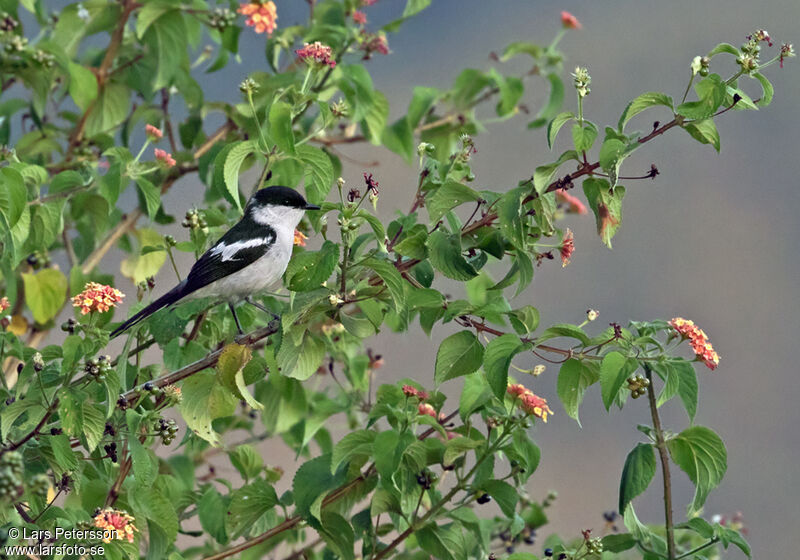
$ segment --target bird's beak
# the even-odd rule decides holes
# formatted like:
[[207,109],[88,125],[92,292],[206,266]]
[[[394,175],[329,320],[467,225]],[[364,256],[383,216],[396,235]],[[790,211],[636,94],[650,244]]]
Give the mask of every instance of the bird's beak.
[[307,203],[305,207],[305,210],[320,210],[320,206]]

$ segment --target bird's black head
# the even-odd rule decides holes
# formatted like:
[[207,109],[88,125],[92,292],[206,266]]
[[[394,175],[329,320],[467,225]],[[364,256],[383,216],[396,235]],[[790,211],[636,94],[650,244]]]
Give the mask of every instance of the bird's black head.
[[298,209],[307,210],[320,210],[319,206],[308,203],[299,192],[291,188],[283,186],[271,186],[258,190],[250,200],[249,205],[254,205],[260,207],[269,206],[281,206]]

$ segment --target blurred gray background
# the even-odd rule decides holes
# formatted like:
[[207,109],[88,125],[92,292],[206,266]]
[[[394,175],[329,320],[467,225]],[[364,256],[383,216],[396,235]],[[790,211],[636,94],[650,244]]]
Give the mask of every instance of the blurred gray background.
[[[571,216],[566,222],[575,232],[576,253],[565,270],[555,261],[538,268],[532,286],[513,303],[539,307],[543,325],[566,321],[581,323],[589,306],[601,311],[596,330],[615,322],[683,316],[695,320],[708,334],[722,358],[718,371],[700,370],[700,405],[696,423],[714,428],[727,444],[730,468],[721,486],[707,501],[706,514],[743,512],[756,559],[796,557],[796,537],[786,531],[797,523],[800,486],[794,486],[800,447],[795,334],[800,326],[800,299],[795,297],[800,268],[797,257],[799,182],[792,168],[798,156],[800,69],[796,59],[766,72],[777,90],[772,105],[758,112],[728,112],[717,121],[723,144],[721,155],[677,129],[639,149],[625,164],[624,174],[642,174],[655,162],[662,174],[654,181],[629,181],[623,221],[611,252],[601,244],[591,216]],[[629,100],[645,91],[664,91],[679,100],[688,79],[690,61],[722,41],[740,45],[755,28],[766,28],[776,42],[800,42],[800,4],[795,0],[741,1],[529,1],[439,0],[390,38],[391,56],[377,56],[368,64],[377,88],[388,95],[394,117],[404,111],[415,85],[448,87],[463,67],[490,68],[489,54],[518,39],[547,44],[560,27],[559,12],[567,9],[581,20],[584,30],[569,32],[560,45],[567,55],[564,77],[577,65],[587,65],[594,81],[584,114],[600,126],[614,125]],[[528,485],[533,497],[541,498],[552,488],[560,493],[549,513],[553,530],[571,538],[586,528],[602,529],[602,511],[615,509],[619,477],[626,453],[642,438],[634,425],[650,421],[643,398],[622,411],[604,412],[596,386],[589,392],[581,412],[582,429],[563,412],[554,390],[558,366],[550,366],[538,380],[525,382],[550,401],[556,414],[547,425],[538,424],[534,435],[543,452],[541,466]],[[493,125],[475,141],[479,152],[473,160],[477,187],[506,191],[552,158],[541,130],[527,131],[527,117]],[[361,172],[372,172],[381,185],[380,214],[387,223],[396,209],[407,210],[416,184],[416,172],[391,153],[356,144],[341,150],[350,157],[379,166],[347,164],[344,175],[350,185],[361,184]],[[372,345],[387,361],[377,381],[388,382],[409,376],[430,387],[438,342],[455,330],[449,325],[435,330],[432,338],[383,332]],[[263,70],[263,38],[248,31],[242,34],[242,60],[204,82],[209,97],[238,98],[237,84],[250,71]],[[190,203],[200,203],[199,183],[184,179],[164,200],[168,211],[181,215]],[[641,520],[654,523],[663,521],[659,471],[650,490],[636,504]],[[405,2],[382,0],[367,10],[371,29],[398,16]],[[304,2],[277,2],[281,27],[302,21],[308,12]],[[677,519],[694,491],[686,476],[674,468]],[[663,407],[664,426],[679,432],[689,422],[680,404]],[[535,111],[546,92],[541,82],[531,82],[524,101]],[[266,444],[270,459],[293,473],[293,454],[278,454]],[[736,71],[732,58],[720,56],[711,69],[725,76]],[[648,131],[654,118],[669,118],[656,110],[627,127]],[[528,369],[537,363],[533,356],[519,356],[515,363]],[[159,291],[172,282],[172,271],[164,267]],[[565,109],[574,110],[574,93],[568,86]],[[565,148],[570,133],[564,131],[559,146]],[[129,280],[119,285],[131,293]],[[179,264],[188,270],[190,259]]]

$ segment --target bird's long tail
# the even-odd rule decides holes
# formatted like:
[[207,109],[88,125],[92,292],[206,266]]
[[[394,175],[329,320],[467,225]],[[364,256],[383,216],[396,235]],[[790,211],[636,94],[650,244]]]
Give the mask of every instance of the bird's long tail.
[[174,288],[150,304],[127,320],[113,331],[110,336],[111,339],[117,337],[131,327],[137,324],[157,311],[178,301],[188,293],[186,289],[186,282],[185,280]]

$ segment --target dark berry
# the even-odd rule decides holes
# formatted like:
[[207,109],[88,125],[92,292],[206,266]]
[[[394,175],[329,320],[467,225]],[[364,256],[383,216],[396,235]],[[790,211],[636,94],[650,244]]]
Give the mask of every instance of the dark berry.
[[547,557],[552,557],[554,553],[552,548],[548,548],[544,550],[544,555]]
[[491,501],[491,497],[486,493],[482,493],[476,500],[478,504],[485,504]]
[[152,392],[155,388],[154,384],[152,382],[148,381],[143,386],[143,388],[145,391]]

